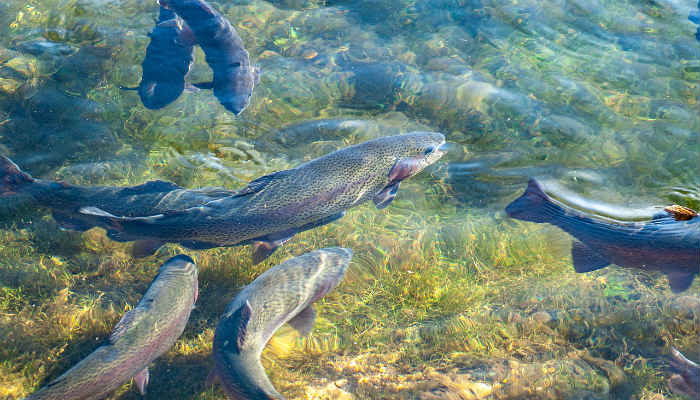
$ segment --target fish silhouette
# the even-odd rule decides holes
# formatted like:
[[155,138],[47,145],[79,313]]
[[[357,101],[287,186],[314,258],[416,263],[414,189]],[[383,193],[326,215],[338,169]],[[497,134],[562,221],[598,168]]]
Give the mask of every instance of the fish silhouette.
[[695,211],[679,206],[670,206],[654,216],[649,222],[628,222],[592,217],[558,202],[546,195],[537,180],[531,179],[524,194],[506,207],[507,215],[513,218],[539,223],[547,223],[557,226],[577,239],[572,246],[572,257],[575,270],[580,273],[596,270],[614,264],[621,266],[649,270],[658,270],[666,273],[672,291],[679,292],[686,290],[692,283],[700,268],[700,219]]
[[151,40],[146,50],[146,55],[142,63],[142,78],[139,86],[134,88],[122,87],[123,90],[137,90],[144,107],[151,109],[160,109],[173,102],[181,95],[185,88],[185,80],[194,59],[193,53],[194,37],[188,25],[172,11],[160,6],[159,18],[153,30],[149,35]]
[[197,43],[203,50],[206,61],[214,73],[212,82],[197,83],[193,85],[201,89],[213,89],[214,94],[222,105],[228,110],[238,115],[249,105],[254,87],[259,82],[259,68],[251,66],[249,55],[240,37],[229,21],[206,2],[202,0],[160,0],[161,5],[173,10],[185,21],[192,31]]

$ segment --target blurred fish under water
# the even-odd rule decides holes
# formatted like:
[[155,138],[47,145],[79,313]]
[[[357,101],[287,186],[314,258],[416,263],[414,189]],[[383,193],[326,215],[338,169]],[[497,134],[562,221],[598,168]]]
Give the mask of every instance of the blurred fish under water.
[[546,194],[538,181],[531,179],[524,194],[506,207],[506,212],[509,217],[532,222],[553,224],[576,238],[571,251],[574,269],[580,273],[593,271],[615,263],[620,266],[650,270],[658,270],[667,275],[672,292],[684,292],[692,283],[700,268],[700,218],[695,211],[681,206],[669,206],[654,216],[650,222],[626,222],[594,217],[576,210],[554,200]]
[[249,54],[245,48],[239,35],[229,21],[204,0],[160,0],[161,6],[174,10],[177,15],[185,21],[190,28],[197,43],[203,50],[207,61],[214,74],[211,82],[197,83],[193,85],[202,89],[213,89],[213,93],[224,107],[236,115],[240,114],[249,104],[255,86],[259,81],[259,69],[250,63]]
[[195,40],[189,26],[172,11],[161,6],[158,19],[154,28],[148,35],[151,40],[146,50],[146,54],[142,63],[142,77],[139,86],[134,88],[122,87],[123,90],[137,90],[143,105],[150,109],[160,109],[175,101],[185,89],[185,80],[194,60],[193,47]]

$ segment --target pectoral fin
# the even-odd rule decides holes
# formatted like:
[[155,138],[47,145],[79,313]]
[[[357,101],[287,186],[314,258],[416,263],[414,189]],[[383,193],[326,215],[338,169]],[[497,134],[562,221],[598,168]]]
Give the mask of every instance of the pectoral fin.
[[280,246],[290,239],[297,233],[296,228],[268,235],[253,240],[252,259],[253,264],[257,264],[264,260],[268,257]]
[[289,319],[288,324],[298,331],[301,336],[307,336],[311,331],[314,325],[316,314],[315,310],[313,305],[309,305],[298,314],[290,320]]
[[400,182],[397,182],[393,184],[386,187],[379,193],[373,198],[373,200],[377,208],[378,209],[382,209],[389,205],[394,199],[399,188]]
[[388,177],[389,181],[400,181],[409,177],[412,175],[418,166],[419,158],[415,157],[407,157],[409,158],[398,159],[390,171]]
[[683,292],[689,288],[692,283],[694,279],[695,274],[691,272],[674,271],[672,272],[668,272],[667,276],[671,290],[675,293]]
[[142,396],[146,394],[146,388],[149,382],[149,373],[148,366],[141,371],[134,377],[134,380],[140,393]]
[[573,243],[571,252],[573,261],[573,265],[576,272],[581,273],[589,272],[603,268],[611,263],[597,254],[589,247],[580,242],[577,241]]

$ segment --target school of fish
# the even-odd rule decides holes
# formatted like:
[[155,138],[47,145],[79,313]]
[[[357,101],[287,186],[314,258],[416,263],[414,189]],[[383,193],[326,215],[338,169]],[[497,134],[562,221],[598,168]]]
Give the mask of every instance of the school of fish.
[[[437,132],[413,132],[399,135],[380,137],[334,151],[295,167],[260,177],[238,190],[215,187],[189,189],[164,181],[152,181],[131,187],[85,186],[34,178],[7,157],[0,154],[0,198],[19,197],[49,211],[62,229],[80,231],[100,227],[113,241],[133,241],[134,257],[150,256],[168,242],[193,250],[251,244],[253,264],[261,262],[296,234],[339,220],[349,209],[371,200],[379,210],[388,206],[397,195],[401,183],[441,159],[445,152],[445,136]],[[316,315],[314,304],[341,283],[352,258],[353,250],[337,247],[309,251],[264,271],[234,297],[219,320],[213,340],[213,367],[207,382],[219,385],[230,399],[284,399],[269,380],[260,360],[261,353],[275,332],[286,322],[304,336],[311,334]],[[159,14],[142,65],[140,86],[121,89],[137,91],[145,108],[160,109],[175,101],[187,87],[210,89],[225,109],[238,116],[249,104],[260,74],[230,21],[204,0],[159,0]],[[531,178],[524,193],[505,208],[508,217],[528,222],[553,224],[575,238],[571,251],[573,268],[580,274],[611,266],[664,272],[674,293],[688,290],[700,270],[700,218],[694,210],[676,205],[666,207],[647,221],[629,222],[587,214],[549,196],[539,181]],[[88,356],[26,398],[30,400],[49,399],[101,399],[132,378],[141,394],[146,394],[149,377],[148,366],[173,346],[184,330],[198,295],[198,269],[192,258],[180,254],[166,261],[135,308],[124,314],[107,341]],[[698,396],[698,365],[672,348],[673,366],[680,372],[669,378],[669,386],[678,393]],[[329,129],[363,129],[362,121],[323,120],[296,125],[276,135],[280,144],[296,143],[308,125],[319,132]],[[187,83],[188,73],[194,61],[194,45],[200,46],[213,73],[211,82]],[[688,18],[697,23],[696,11]]]

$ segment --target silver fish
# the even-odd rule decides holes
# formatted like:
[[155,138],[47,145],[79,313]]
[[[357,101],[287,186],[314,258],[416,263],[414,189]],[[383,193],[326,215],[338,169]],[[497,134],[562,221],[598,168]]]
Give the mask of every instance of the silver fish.
[[351,250],[343,248],[327,248],[307,253],[287,261],[266,271],[243,289],[228,306],[217,327],[213,345],[214,368],[210,376],[210,382],[219,382],[230,399],[283,399],[269,380],[260,361],[260,356],[263,349],[276,330],[287,322],[303,335],[308,335],[313,327],[315,316],[313,303],[323,297],[339,284],[343,278],[352,255]]
[[253,262],[260,262],[297,233],[323,225],[341,218],[347,209],[372,200],[379,209],[386,207],[395,197],[402,181],[416,174],[442,157],[444,152],[441,147],[445,142],[443,134],[433,132],[414,132],[408,134],[379,138],[333,152],[289,170],[281,171],[255,179],[233,196],[225,196],[191,208],[165,211],[154,215],[142,216],[127,215],[119,216],[98,207],[81,207],[81,214],[100,219],[111,237],[120,240],[157,240],[178,243],[190,248],[200,249],[253,243]]
[[192,259],[182,254],[170,259],[163,264],[144,296],[135,308],[125,314],[113,330],[108,343],[100,347],[63,374],[36,392],[29,396],[24,400],[72,400],[99,399],[116,389],[127,380],[134,378],[140,392],[144,395],[149,378],[148,365],[162,354],[169,350],[182,333],[198,296],[197,267]]

